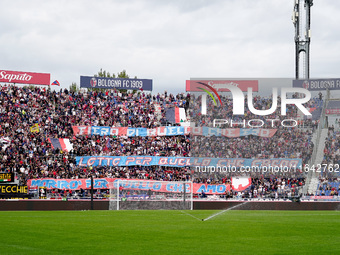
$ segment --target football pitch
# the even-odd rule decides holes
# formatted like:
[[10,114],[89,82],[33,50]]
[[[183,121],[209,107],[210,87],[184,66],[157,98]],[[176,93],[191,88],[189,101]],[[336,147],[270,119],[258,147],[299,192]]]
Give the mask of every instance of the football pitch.
[[156,211],[31,211],[0,212],[1,229],[0,234],[1,245],[0,254],[319,254],[340,254],[340,212],[336,211],[240,211],[236,210],[224,211],[166,211],[158,210]]

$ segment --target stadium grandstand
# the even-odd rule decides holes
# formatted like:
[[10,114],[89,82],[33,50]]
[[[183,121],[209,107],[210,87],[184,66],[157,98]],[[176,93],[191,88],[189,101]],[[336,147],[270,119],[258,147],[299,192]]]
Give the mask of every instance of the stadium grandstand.
[[[136,130],[142,129],[153,130],[167,126],[174,127],[186,126],[183,120],[178,123],[170,123],[165,116],[169,108],[185,108],[188,120],[209,127],[213,118],[232,115],[230,98],[223,95],[222,99],[226,106],[222,110],[214,107],[211,116],[204,116],[199,113],[199,106],[193,95],[182,93],[175,95],[165,93],[154,95],[142,92],[119,93],[113,90],[100,91],[82,90],[73,93],[66,89],[57,91],[39,87],[22,87],[4,84],[0,87],[1,120],[1,142],[0,161],[3,172],[16,174],[14,182],[20,185],[27,185],[34,190],[32,183],[36,180],[51,180],[76,180],[87,179],[92,176],[96,178],[107,178],[170,181],[190,181],[207,185],[224,184],[231,188],[218,195],[222,199],[245,198],[286,198],[300,194],[306,196],[324,196],[337,195],[339,186],[338,174],[325,172],[319,174],[308,167],[316,165],[320,157],[324,157],[319,163],[338,164],[339,144],[339,134],[333,127],[323,128],[325,117],[324,101],[317,96],[304,105],[315,112],[312,118],[299,122],[297,127],[265,126],[262,128],[275,128],[275,132],[270,138],[250,134],[238,137],[193,135],[187,132],[170,135],[158,134],[150,135],[126,134],[128,128]],[[107,157],[136,157],[145,155],[153,157],[182,158],[196,156],[203,157],[255,159],[288,159],[301,158],[303,166],[293,173],[283,174],[273,174],[243,173],[240,177],[252,178],[247,186],[236,187],[232,182],[236,175],[221,173],[199,173],[187,166],[155,165],[127,165],[81,164],[86,156]],[[89,190],[82,187],[51,186],[47,190],[47,198],[85,198],[89,196]],[[257,108],[270,107],[272,99],[258,96],[253,103]],[[108,188],[102,187],[96,190],[95,198],[104,198],[108,192]],[[286,111],[289,118],[297,118],[298,110],[290,106]],[[103,127],[114,127],[120,130],[116,133],[104,133]],[[275,119],[282,118],[276,110],[269,118]],[[247,119],[255,118],[247,108]],[[321,150],[325,155],[317,155]],[[201,191],[196,197],[202,197]],[[99,129],[97,133],[92,132]]]

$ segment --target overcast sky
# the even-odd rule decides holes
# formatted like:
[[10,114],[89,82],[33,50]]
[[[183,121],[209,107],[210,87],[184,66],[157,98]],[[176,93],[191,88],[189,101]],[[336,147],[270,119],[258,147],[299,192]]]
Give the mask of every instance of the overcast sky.
[[[112,73],[117,73],[125,69],[131,77],[153,79],[154,92],[185,92],[185,81],[193,77],[225,78],[236,77],[278,77],[293,78],[295,74],[295,61],[294,28],[291,18],[294,4],[293,0],[176,0],[145,0],[125,1],[103,0],[94,1],[84,0],[53,1],[47,0],[0,0],[0,69],[18,71],[51,73],[51,81],[57,79],[65,89],[74,81],[79,85],[81,75],[92,76],[101,68]],[[340,1],[330,0],[314,0],[311,24],[312,31],[311,52],[311,78],[340,78]]]

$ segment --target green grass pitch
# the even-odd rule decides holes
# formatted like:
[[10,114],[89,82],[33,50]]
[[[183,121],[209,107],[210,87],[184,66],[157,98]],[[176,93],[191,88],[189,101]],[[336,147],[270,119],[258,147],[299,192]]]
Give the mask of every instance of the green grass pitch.
[[1,229],[0,234],[1,249],[0,254],[180,254],[319,254],[340,254],[340,212],[336,211],[239,211],[235,210],[227,211],[206,221],[202,220],[220,211],[162,211],[52,211],[0,212]]

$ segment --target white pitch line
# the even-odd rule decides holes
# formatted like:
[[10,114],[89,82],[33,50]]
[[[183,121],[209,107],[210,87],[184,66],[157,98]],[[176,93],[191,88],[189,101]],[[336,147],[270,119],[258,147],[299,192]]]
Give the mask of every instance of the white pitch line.
[[200,221],[203,221],[203,219],[201,219],[188,213],[186,213],[186,212],[181,210],[181,212],[196,219]]
[[222,214],[227,211],[232,210],[236,208],[246,204],[250,202],[248,201],[249,202],[245,202],[234,206],[227,209],[221,211],[206,218],[207,219],[202,219],[202,221],[206,221],[211,219],[217,216]]

